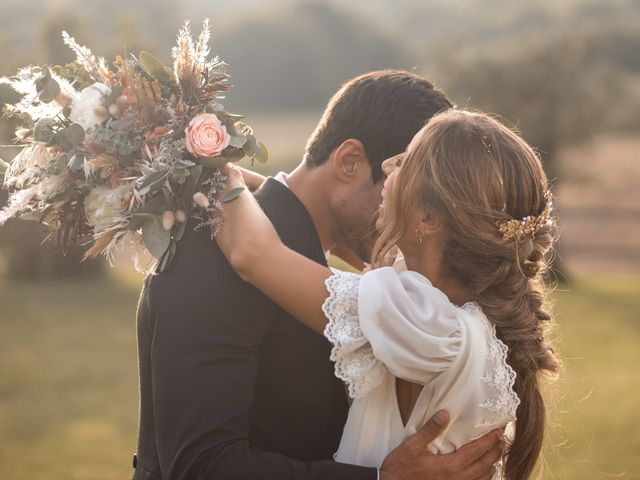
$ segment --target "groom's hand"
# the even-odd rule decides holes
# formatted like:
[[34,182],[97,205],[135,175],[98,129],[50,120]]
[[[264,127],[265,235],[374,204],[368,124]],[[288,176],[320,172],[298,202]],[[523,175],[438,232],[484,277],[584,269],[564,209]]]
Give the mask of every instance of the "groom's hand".
[[443,410],[435,414],[419,432],[409,438],[401,445],[389,453],[380,469],[380,480],[491,480],[493,473],[493,466],[500,458],[502,453],[501,430],[496,430],[464,446],[453,453],[441,455],[432,453],[427,450],[427,446],[441,434],[449,422],[448,414]]

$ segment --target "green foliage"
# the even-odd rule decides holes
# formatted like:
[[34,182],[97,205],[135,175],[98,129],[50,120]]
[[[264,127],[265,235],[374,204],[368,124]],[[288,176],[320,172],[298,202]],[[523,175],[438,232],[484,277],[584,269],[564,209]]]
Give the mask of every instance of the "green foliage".
[[54,65],[50,66],[51,70],[60,77],[68,80],[79,91],[94,83],[94,81],[90,74],[75,60],[64,65]]
[[144,70],[147,73],[152,77],[161,82],[168,82],[175,79],[174,78],[172,70],[168,67],[163,65],[155,56],[148,52],[142,51],[139,55],[139,59],[140,65]]
[[232,201],[238,197],[245,189],[245,187],[237,187],[233,189],[226,193],[223,199],[223,203],[228,203]]
[[51,71],[46,67],[43,71],[43,75],[36,81],[36,89],[39,95],[39,100],[45,103],[49,103],[53,101],[56,96],[60,94],[61,90],[58,82],[51,77]]
[[113,118],[109,118],[105,125],[98,125],[90,129],[90,133],[96,143],[103,145],[107,154],[115,154],[126,157],[134,154],[139,151],[143,143],[143,139],[139,132],[133,129],[125,130],[117,127],[117,121]]
[[167,250],[171,241],[170,231],[164,229],[159,220],[155,216],[145,222],[142,228],[142,232],[144,244],[147,249],[155,258],[160,259]]

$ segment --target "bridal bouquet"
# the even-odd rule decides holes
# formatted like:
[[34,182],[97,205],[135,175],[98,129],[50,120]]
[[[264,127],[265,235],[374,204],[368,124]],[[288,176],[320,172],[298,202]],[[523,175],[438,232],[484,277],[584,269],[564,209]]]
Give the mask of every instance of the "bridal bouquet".
[[8,84],[23,97],[17,104],[5,106],[5,116],[17,118],[21,126],[16,131],[16,141],[23,147],[10,164],[0,160],[0,170],[4,170],[4,185],[10,192],[8,204],[0,213],[0,225],[12,218],[36,219],[50,228],[49,239],[65,253],[72,242],[87,245],[86,259],[104,254],[110,259],[116,247],[128,238],[146,248],[157,261],[157,271],[163,271],[170,264],[189,217],[196,218],[198,227],[218,228],[222,204],[216,198],[226,179],[221,168],[226,162],[235,162],[245,157],[261,162],[266,161],[267,151],[241,116],[228,113],[220,102],[230,86],[225,64],[217,57],[209,59],[210,24],[206,19],[197,41],[192,38],[188,21],[181,30],[172,52],[173,68],[166,67],[148,52],[116,58],[111,67],[63,31],[64,42],[75,52],[77,60],[65,66],[29,66],[20,69],[14,77],[0,79],[0,83]]

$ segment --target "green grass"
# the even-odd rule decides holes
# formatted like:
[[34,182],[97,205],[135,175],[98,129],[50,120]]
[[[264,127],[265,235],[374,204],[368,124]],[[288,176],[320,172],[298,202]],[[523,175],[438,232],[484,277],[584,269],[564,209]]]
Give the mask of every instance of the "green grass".
[[560,339],[557,343],[565,365],[564,377],[551,389],[552,416],[551,437],[546,455],[549,467],[543,478],[574,479],[617,478],[640,479],[640,347],[640,277],[621,278],[581,279],[564,291],[556,291],[556,308]]
[[131,474],[131,454],[135,451],[138,404],[137,397],[137,360],[135,348],[135,311],[137,290],[107,281],[59,281],[54,284],[3,284],[0,295],[1,314],[0,361],[0,479],[25,479],[104,480],[129,478]]
[[[60,281],[53,283],[0,283],[0,479],[103,480],[130,478],[130,455],[135,451],[138,406],[135,342],[135,307],[138,293],[137,282],[129,277],[99,281]],[[565,377],[549,390],[553,405],[551,435],[546,455],[548,466],[542,478],[564,479],[640,478],[640,439],[639,428],[640,340],[640,278],[581,279],[567,290],[555,292],[561,340],[558,345],[565,362]]]

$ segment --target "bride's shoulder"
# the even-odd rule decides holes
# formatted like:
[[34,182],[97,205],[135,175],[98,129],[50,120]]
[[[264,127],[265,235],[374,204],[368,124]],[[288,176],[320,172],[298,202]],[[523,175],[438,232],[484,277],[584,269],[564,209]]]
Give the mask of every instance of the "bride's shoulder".
[[364,273],[361,280],[361,289],[369,292],[379,298],[386,298],[390,296],[398,299],[403,298],[406,302],[422,304],[427,303],[432,307],[436,307],[441,311],[453,315],[458,307],[451,303],[446,295],[432,284],[428,278],[418,272],[410,270],[399,271],[393,267],[383,267]]

